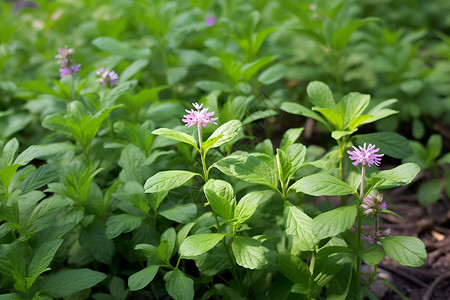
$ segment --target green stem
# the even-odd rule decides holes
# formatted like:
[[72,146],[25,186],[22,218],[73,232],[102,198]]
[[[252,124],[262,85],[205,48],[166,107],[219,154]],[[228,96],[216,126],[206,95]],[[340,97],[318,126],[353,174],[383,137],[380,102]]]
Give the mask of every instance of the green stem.
[[365,165],[362,165],[361,178],[360,194],[358,202],[357,213],[357,224],[356,243],[357,257],[356,276],[355,280],[356,286],[356,293],[359,298],[360,290],[360,284],[361,262],[361,258],[360,254],[361,248],[362,218],[360,207],[364,197],[364,192],[365,170]]

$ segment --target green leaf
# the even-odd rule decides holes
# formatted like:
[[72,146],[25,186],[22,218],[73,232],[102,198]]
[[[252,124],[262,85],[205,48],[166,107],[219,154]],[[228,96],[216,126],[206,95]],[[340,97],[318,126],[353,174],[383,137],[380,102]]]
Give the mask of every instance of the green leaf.
[[373,22],[378,20],[378,18],[365,18],[363,19],[353,20],[343,27],[342,27],[335,31],[332,37],[332,41],[331,42],[332,46],[338,50],[341,50],[345,48],[345,47],[348,43],[351,35],[360,27],[368,23]]
[[289,158],[291,162],[292,166],[291,170],[288,176],[290,176],[294,175],[297,170],[301,168],[305,159],[306,153],[306,148],[303,144],[296,143],[291,145],[286,149],[286,154]]
[[241,198],[235,209],[234,214],[234,220],[239,223],[243,223],[249,219],[254,213],[259,205],[263,203],[273,196],[274,191],[255,191],[247,194]]
[[166,128],[160,128],[153,131],[152,130],[152,134],[159,135],[166,137],[170,139],[189,144],[198,149],[197,144],[197,143],[193,137],[185,133]]
[[232,243],[232,250],[236,260],[236,263],[241,266],[250,269],[260,269],[267,264],[265,253],[266,251],[259,241],[249,237],[241,236],[236,236]]
[[320,108],[335,109],[335,101],[332,93],[330,88],[325,83],[318,81],[313,81],[308,84],[307,88],[307,92],[310,102],[315,106]]
[[299,128],[291,128],[289,129],[283,134],[282,139],[280,143],[280,149],[286,152],[287,148],[291,145],[295,143],[300,136],[304,129],[303,127]]
[[379,152],[397,159],[404,158],[413,154],[412,149],[409,142],[406,138],[399,134],[394,132],[377,132],[368,134],[356,135],[353,137],[355,145],[373,144],[380,148]]
[[285,203],[284,210],[284,221],[286,230],[286,234],[292,238],[295,245],[297,245],[300,250],[305,251],[311,251],[315,249],[315,245],[317,244],[319,240],[313,232],[312,227],[313,222],[311,218],[301,210],[295,206],[288,202]]
[[325,118],[329,123],[333,125],[335,129],[339,130],[343,130],[344,123],[344,119],[342,114],[332,109],[327,108],[323,108],[313,107],[313,110],[320,112]]
[[277,57],[274,56],[267,56],[260,58],[255,61],[246,64],[242,66],[243,75],[243,79],[246,83],[247,82],[262,68],[271,62]]
[[194,281],[190,278],[186,276],[183,272],[178,269],[175,269],[165,274],[164,279],[166,283],[165,287],[170,296],[175,300],[192,300],[194,297]]
[[176,188],[182,185],[193,177],[197,175],[202,176],[199,174],[188,171],[178,170],[170,170],[168,171],[163,171],[159,172],[148,179],[145,184],[144,187],[146,193],[153,193],[171,190]]
[[40,188],[54,180],[59,175],[59,171],[57,167],[53,165],[42,165],[34,172],[29,176],[20,184],[19,189],[22,190],[22,193],[25,194],[29,192]]
[[150,283],[154,278],[158,271],[160,266],[158,265],[150,265],[144,269],[130,276],[128,280],[128,285],[130,289],[130,291],[136,291],[142,289]]
[[365,112],[366,115],[370,115],[374,117],[362,122],[361,124],[368,124],[387,117],[388,116],[398,113],[399,112],[391,109],[384,108],[386,107],[393,104],[393,103],[397,102],[397,99],[390,99],[382,102],[369,110],[369,111]]
[[224,92],[232,92],[233,88],[229,86],[230,85],[218,81],[204,80],[200,80],[195,83],[196,87],[207,92],[211,92],[216,90]]
[[19,146],[19,144],[16,138],[12,138],[14,139],[9,140],[5,146],[4,146],[1,154],[0,165],[0,169],[4,168],[12,164],[14,159],[16,156],[18,152]]
[[208,146],[208,148],[203,148],[203,143],[202,145],[203,151],[207,151],[211,148],[216,148],[222,145],[223,144],[228,142],[235,138],[239,133],[242,128],[242,123],[238,120],[232,120],[222,125],[214,131],[212,135],[210,136],[206,142],[218,138],[212,145]]
[[94,286],[105,279],[107,276],[102,273],[88,269],[73,269],[71,270],[64,270],[57,273],[49,276],[43,279],[40,284],[40,291],[45,294],[50,296],[54,298],[65,297],[80,291]]
[[19,295],[15,293],[7,293],[9,294],[4,294],[0,295],[0,300],[23,300],[24,298]]
[[299,284],[301,290],[308,291],[309,283],[311,279],[311,274],[307,265],[302,259],[297,256],[285,251],[278,254],[276,258],[276,263],[281,273],[287,278],[293,282]]
[[161,261],[158,256],[157,251],[157,247],[153,246],[155,245],[145,244],[137,244],[134,249],[142,251],[142,252],[148,259],[153,260],[158,262]]
[[191,222],[196,216],[197,212],[197,208],[195,204],[193,203],[189,203],[187,204],[181,204],[170,207],[170,208],[159,211],[158,214],[168,219],[179,223],[184,224]]
[[281,105],[280,109],[286,112],[303,116],[311,118],[318,121],[323,124],[327,126],[328,124],[319,114],[306,107],[301,105],[297,103],[289,102],[283,102]]
[[431,205],[435,203],[439,198],[442,189],[440,179],[432,179],[420,185],[420,186],[417,192],[417,197],[420,204],[424,206]]
[[277,81],[284,77],[287,72],[288,68],[283,64],[282,63],[278,63],[271,66],[262,72],[261,73],[258,77],[258,81],[263,84],[265,85],[269,85],[276,82]]
[[290,187],[298,192],[302,192],[310,195],[317,196],[339,196],[344,195],[355,194],[356,192],[353,188],[346,183],[328,174],[321,174],[315,174],[304,177],[293,184],[293,185]]
[[136,216],[127,214],[120,214],[118,215],[114,215],[110,217],[106,223],[106,235],[108,239],[112,239],[120,235],[120,234],[130,232],[139,227],[143,221],[143,217]]
[[431,135],[427,142],[426,148],[427,148],[430,159],[434,160],[435,159],[441,154],[442,148],[442,136],[439,134],[435,134]]
[[245,125],[253,122],[257,120],[263,119],[268,117],[277,115],[278,114],[275,110],[269,109],[267,110],[261,111],[257,111],[253,113],[244,119],[243,124],[245,124]]
[[320,214],[313,219],[312,226],[313,233],[315,234],[318,239],[321,239],[338,235],[340,233],[350,229],[353,227],[357,214],[357,207],[354,205],[346,205]]
[[357,117],[353,119],[352,119],[348,126],[349,129],[352,130],[357,129],[358,126],[364,123],[364,121],[368,120],[374,117],[370,115],[362,115]]
[[282,185],[284,185],[288,179],[291,173],[292,167],[292,165],[289,157],[280,149],[275,150],[277,151],[276,158],[278,171],[279,179]]
[[275,190],[277,187],[277,174],[275,169],[260,158],[254,155],[242,155],[236,154],[225,157],[213,165],[228,176],[235,177],[247,182],[265,185]]
[[370,99],[370,95],[354,92],[346,95],[339,101],[338,106],[338,110],[344,117],[344,124],[343,129],[353,130],[355,128],[350,128],[350,123],[356,118],[360,117],[369,104]]
[[413,237],[401,236],[389,236],[381,240],[383,247],[386,252],[386,254],[399,264],[406,266],[414,267],[418,267],[424,264],[427,258],[427,254],[425,246],[421,240],[417,238]]
[[208,251],[214,247],[224,238],[225,234],[213,233],[208,233],[206,234],[198,234],[190,236],[185,239],[180,246],[179,252],[181,257],[189,258],[193,258],[199,255]]
[[375,244],[363,249],[361,252],[361,258],[368,264],[372,266],[374,266],[380,263],[383,259],[386,254],[382,247],[379,246]]
[[97,221],[94,221],[82,231],[79,238],[79,242],[85,250],[86,250],[94,257],[96,261],[102,262],[106,264],[111,264],[115,251],[115,244],[111,239],[107,237],[105,225],[101,222]]
[[39,148],[35,146],[31,146],[25,150],[17,156],[18,157],[14,160],[14,164],[22,165],[26,165],[27,164],[39,155]]
[[[170,227],[162,234],[160,239],[161,243],[166,242],[165,244],[163,256],[164,259],[161,260],[165,261],[169,261],[173,254],[174,248],[175,248],[176,238],[176,233],[175,228],[171,227]],[[156,250],[159,250],[159,246],[158,249]]]
[[129,43],[119,41],[111,37],[98,37],[92,41],[92,44],[101,50],[109,52],[115,55],[134,60],[135,59],[144,58],[149,57],[150,53],[150,48],[136,49],[131,47]]
[[333,139],[338,140],[344,136],[346,136],[350,135],[356,131],[358,130],[356,129],[355,129],[348,131],[338,130],[332,131],[331,135]]
[[149,61],[148,59],[138,59],[128,66],[124,71],[120,73],[119,79],[119,83],[123,83],[129,79],[138,72],[143,69],[148,65]]
[[214,213],[217,214],[226,220],[231,220],[233,217],[233,212],[236,200],[232,186],[227,182],[221,180],[217,180],[211,179],[204,186],[204,192],[211,206]]
[[28,268],[28,274],[27,285],[29,289],[32,286],[34,282],[40,274],[50,269],[48,267],[53,259],[57,251],[61,245],[63,241],[64,240],[60,239],[55,240],[46,242],[39,246]]
[[419,173],[420,169],[416,164],[412,163],[405,163],[393,169],[389,170],[381,171],[372,173],[369,182],[369,186],[372,185],[371,188],[384,189],[405,185],[411,183],[418,173]]

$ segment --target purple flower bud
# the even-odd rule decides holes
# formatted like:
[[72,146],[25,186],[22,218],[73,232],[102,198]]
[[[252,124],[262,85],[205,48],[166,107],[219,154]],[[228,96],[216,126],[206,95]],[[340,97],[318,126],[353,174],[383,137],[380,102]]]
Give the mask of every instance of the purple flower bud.
[[58,54],[54,57],[58,60],[58,64],[60,64],[60,70],[59,68],[61,78],[66,76],[69,75],[74,75],[79,71],[80,71],[81,64],[74,64],[73,60],[72,60],[71,56],[74,52],[74,50],[66,45],[64,48],[58,48]]
[[369,215],[373,215],[377,214],[381,212],[381,210],[387,209],[387,204],[383,201],[383,197],[381,193],[378,193],[375,197],[371,195],[369,195],[365,198],[364,198],[363,202],[360,206],[361,209],[363,209],[363,214],[367,216]]
[[117,84],[117,81],[119,77],[117,73],[113,71],[109,71],[108,69],[100,68],[96,71],[96,73],[99,77],[98,81],[103,85],[107,85],[106,84],[110,87],[112,87]]

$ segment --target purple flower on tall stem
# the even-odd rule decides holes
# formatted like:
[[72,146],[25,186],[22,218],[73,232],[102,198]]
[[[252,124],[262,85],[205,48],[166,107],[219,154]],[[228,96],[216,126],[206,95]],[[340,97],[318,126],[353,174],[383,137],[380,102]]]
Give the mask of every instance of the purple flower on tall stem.
[[356,166],[357,166],[360,162],[363,166],[368,165],[370,168],[372,164],[374,164],[378,167],[381,162],[381,157],[385,155],[383,154],[377,154],[375,153],[379,151],[379,147],[375,149],[375,145],[369,144],[369,145],[366,149],[366,142],[362,148],[360,145],[358,150],[354,145],[353,147],[354,151],[352,151],[348,150],[347,153],[350,154],[350,159],[354,161],[352,164]]
[[99,77],[98,81],[103,85],[107,85],[106,84],[110,87],[112,87],[117,84],[117,81],[119,77],[117,73],[112,70],[112,71],[103,68],[99,68],[96,73]]
[[67,45],[63,48],[58,48],[58,54],[54,57],[58,60],[58,64],[60,64],[60,70],[59,68],[61,78],[64,77],[68,75],[75,75],[79,70],[80,72],[81,64],[74,64],[74,62],[71,56],[74,53],[74,49],[70,48],[69,49]]
[[208,123],[218,124],[215,121],[219,118],[211,118],[214,114],[214,112],[208,112],[208,108],[203,108],[202,110],[203,104],[199,105],[198,103],[194,103],[191,105],[193,105],[196,110],[196,111],[192,109],[190,110],[185,110],[188,114],[189,115],[184,115],[182,121],[186,123],[186,126],[190,127],[196,124],[198,124],[199,129],[201,126],[206,127],[207,122]]

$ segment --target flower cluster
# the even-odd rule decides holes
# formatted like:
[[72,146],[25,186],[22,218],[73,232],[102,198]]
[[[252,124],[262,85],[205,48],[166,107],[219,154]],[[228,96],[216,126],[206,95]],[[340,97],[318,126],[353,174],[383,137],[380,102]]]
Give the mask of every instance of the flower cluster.
[[74,75],[80,70],[81,64],[74,64],[73,60],[71,56],[74,52],[74,49],[66,47],[65,45],[65,48],[58,48],[58,54],[54,57],[58,60],[58,64],[60,64],[60,70],[59,68],[61,78],[66,76],[69,75]]
[[370,244],[374,244],[376,242],[377,245],[382,246],[381,240],[384,239],[391,234],[391,230],[392,229],[388,228],[383,231],[377,231],[376,234],[375,238],[371,237],[372,236],[367,236],[363,234],[361,236],[362,238],[367,240]]
[[215,16],[208,16],[205,21],[206,26],[211,27],[209,26],[213,26],[216,22],[217,20]]
[[196,124],[198,124],[199,129],[201,126],[206,127],[207,122],[208,123],[218,124],[215,121],[219,118],[211,118],[214,114],[214,112],[208,112],[208,108],[203,108],[202,110],[203,104],[199,105],[198,103],[192,103],[192,104],[196,110],[196,111],[192,109],[190,110],[185,109],[188,114],[183,116],[185,118],[181,120],[186,123],[186,126],[190,127]]
[[348,154],[350,154],[350,159],[354,161],[352,164],[356,166],[357,166],[360,162],[363,166],[368,165],[370,168],[372,164],[374,164],[378,167],[381,162],[381,157],[385,154],[377,154],[375,153],[379,151],[379,147],[375,149],[375,145],[369,144],[369,145],[366,149],[366,143],[364,143],[364,147],[359,146],[359,149],[353,146],[354,151],[347,151]]
[[387,205],[383,200],[383,195],[379,192],[374,198],[372,195],[368,195],[365,199],[364,197],[363,203],[359,207],[363,209],[363,214],[367,216],[370,215],[376,215],[384,209],[387,209]]
[[98,81],[103,85],[107,85],[106,84],[110,87],[112,87],[117,84],[117,81],[119,77],[117,73],[112,70],[111,71],[107,69],[101,68],[99,68],[96,73],[99,77]]

